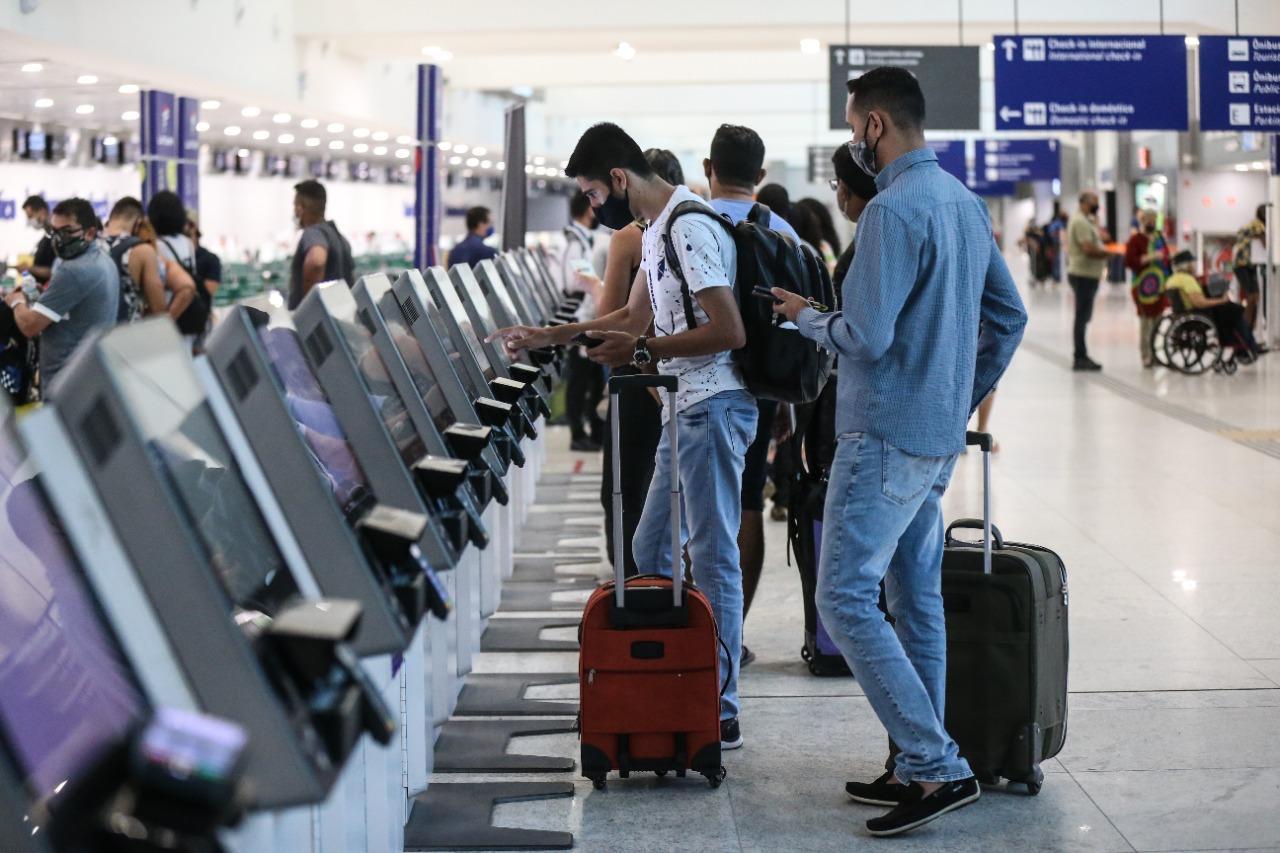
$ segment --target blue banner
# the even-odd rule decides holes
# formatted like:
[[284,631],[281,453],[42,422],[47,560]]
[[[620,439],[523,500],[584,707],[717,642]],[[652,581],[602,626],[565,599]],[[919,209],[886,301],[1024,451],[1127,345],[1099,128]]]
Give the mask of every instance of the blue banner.
[[962,181],[967,180],[966,144],[965,140],[929,140],[926,144],[934,151],[938,158],[940,168]]
[[1033,139],[1005,140],[987,139],[976,142],[975,172],[985,180],[1009,182],[1051,180],[1060,178],[1060,154],[1058,141],[1050,139]]
[[1202,130],[1280,131],[1280,36],[1264,37],[1201,36],[1199,48],[1200,120]]
[[1017,183],[1010,181],[990,181],[972,174],[966,182],[970,190],[979,196],[988,197],[1012,197],[1016,195]]
[[1090,35],[1011,36],[995,35],[995,126],[1001,130],[1182,130],[1188,130],[1187,56],[1184,36]]
[[1272,176],[1280,176],[1280,134],[1270,136],[1271,169],[1270,172]]
[[161,158],[175,158],[179,156],[178,141],[178,120],[175,96],[171,93],[151,90],[145,93],[143,115],[149,117],[149,121],[144,121],[142,140],[143,149],[145,154]]
[[179,131],[178,157],[185,160],[197,160],[199,156],[199,133],[197,127],[199,120],[199,101],[195,98],[183,97],[178,99]]

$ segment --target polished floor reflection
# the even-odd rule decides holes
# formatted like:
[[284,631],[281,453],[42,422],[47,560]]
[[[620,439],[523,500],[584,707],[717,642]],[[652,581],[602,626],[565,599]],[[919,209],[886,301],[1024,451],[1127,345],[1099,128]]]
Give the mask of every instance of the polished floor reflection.
[[[1070,728],[1066,749],[1049,767],[1040,797],[989,790],[978,804],[915,834],[887,843],[868,838],[861,825],[878,810],[850,804],[842,790],[846,778],[874,776],[883,757],[884,737],[855,681],[813,679],[799,659],[802,620],[798,577],[785,558],[785,525],[769,524],[767,567],[744,637],[759,659],[742,674],[744,750],[727,755],[728,781],[716,792],[700,781],[639,776],[598,793],[580,781],[575,800],[501,805],[495,819],[502,824],[574,831],[580,851],[844,851],[890,844],[897,850],[1047,850],[1152,851],[1280,849],[1280,490],[1280,459],[1268,453],[1267,435],[1280,439],[1280,353],[1234,375],[1189,377],[1141,369],[1136,346],[1137,325],[1125,287],[1103,287],[1090,337],[1092,355],[1107,368],[1099,377],[1069,372],[1071,295],[1064,287],[1029,293],[1029,341],[1001,386],[991,427],[1003,446],[995,461],[994,519],[1010,539],[1046,544],[1062,554],[1071,576]],[[574,672],[575,654],[482,655],[476,671]],[[980,509],[981,467],[976,454],[961,458],[946,504],[949,519]],[[589,458],[563,497],[570,503],[537,508],[567,518],[590,517],[600,460]],[[574,738],[563,736],[524,740],[520,751],[576,754]],[[554,452],[547,471],[570,471],[583,456]],[[576,534],[575,548],[603,542]],[[576,693],[545,688],[544,698]]]

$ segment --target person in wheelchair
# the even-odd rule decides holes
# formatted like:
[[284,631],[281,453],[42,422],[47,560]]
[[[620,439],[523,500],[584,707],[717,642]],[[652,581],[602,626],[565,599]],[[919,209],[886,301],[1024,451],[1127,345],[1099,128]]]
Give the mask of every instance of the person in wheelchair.
[[1193,252],[1183,250],[1173,257],[1174,272],[1165,283],[1166,294],[1176,291],[1181,298],[1184,309],[1203,314],[1212,320],[1224,345],[1232,347],[1236,358],[1244,364],[1251,364],[1259,353],[1259,347],[1245,318],[1245,310],[1241,305],[1230,300],[1228,296],[1212,297],[1207,294],[1203,286],[1192,274],[1196,258]]

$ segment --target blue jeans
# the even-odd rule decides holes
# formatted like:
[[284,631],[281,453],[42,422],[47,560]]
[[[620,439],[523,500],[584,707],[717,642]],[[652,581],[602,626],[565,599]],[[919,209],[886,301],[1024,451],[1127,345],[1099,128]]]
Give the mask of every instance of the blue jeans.
[[[725,391],[693,405],[677,415],[679,476],[682,489],[682,536],[691,560],[694,582],[710,602],[725,649],[720,650],[720,675],[722,682],[728,672],[728,684],[721,698],[720,719],[737,717],[739,709],[737,684],[741,650],[743,607],[742,578],[737,541],[741,512],[741,484],[746,450],[755,437],[757,416],[756,399],[744,390]],[[656,455],[654,472],[644,509],[634,536],[633,551],[638,568],[643,573],[671,574],[670,453],[668,430],[664,427]]]
[[[956,456],[928,457],[911,455],[867,433],[848,433],[838,439],[826,501],[816,603],[825,627],[855,674],[877,716],[900,749],[894,771],[899,781],[945,782],[969,777],[973,773],[944,727],[946,640],[940,573],[944,531],[940,502],[950,480]],[[889,626],[878,606],[880,580],[885,579],[888,606],[897,626]]]

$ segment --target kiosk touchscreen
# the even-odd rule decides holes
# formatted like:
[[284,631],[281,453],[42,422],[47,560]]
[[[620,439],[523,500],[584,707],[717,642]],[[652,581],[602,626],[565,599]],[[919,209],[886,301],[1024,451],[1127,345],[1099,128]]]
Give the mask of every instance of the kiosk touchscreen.
[[406,329],[398,311],[393,311],[391,318],[383,317],[380,303],[385,298],[394,302],[389,279],[381,273],[360,277],[352,291],[363,319],[367,318],[373,330],[374,342],[393,382],[404,400],[411,419],[422,436],[437,435],[443,438],[451,456],[465,460],[469,463],[468,478],[482,513],[493,499],[505,505],[510,497],[502,480],[506,467],[493,448],[494,431],[491,427],[482,425],[471,404],[457,388],[456,394],[446,382],[457,383],[447,363],[438,366],[429,363],[426,355]]
[[[367,279],[369,298],[376,298],[377,312],[385,326],[386,339],[392,342],[412,384],[413,394],[406,395],[417,417],[430,417],[436,429],[449,438],[454,427],[466,429],[471,425],[483,425],[489,432],[489,443],[482,453],[482,458],[497,481],[491,485],[499,502],[505,505],[508,499],[502,481],[514,458],[523,464],[524,459],[518,448],[518,440],[509,428],[513,407],[485,397],[477,397],[470,394],[459,375],[458,366],[437,336],[424,341],[410,328],[410,316],[402,308],[385,276],[376,281]],[[416,271],[402,273],[400,278],[421,275]]]
[[[524,383],[527,387],[524,393],[542,415],[549,415],[549,406],[542,390],[546,376],[540,369],[530,364],[513,361],[499,342],[486,340],[499,328],[484,291],[471,268],[462,263],[451,267],[450,277],[467,316],[485,348],[491,366],[498,376]],[[510,402],[500,395],[504,402]]]
[[373,318],[359,309],[351,289],[342,281],[322,284],[312,288],[292,316],[316,378],[324,389],[380,501],[399,508],[434,515],[448,533],[454,565],[468,541],[482,548],[489,540],[468,478],[471,466],[466,460],[453,458],[443,437],[433,428],[425,434],[419,431],[374,341]]
[[[422,274],[414,269],[401,275],[395,283],[391,297],[383,303],[383,311],[397,313],[430,361],[448,364],[457,382],[456,392],[473,406],[479,419],[498,431],[495,441],[500,453],[518,466],[524,467],[526,460],[520,445],[524,418],[518,406],[493,399],[482,369],[475,359],[479,344],[472,338],[471,347],[461,339],[456,322],[449,322],[428,291]],[[444,275],[444,270],[438,267],[428,271]]]
[[249,735],[247,777],[254,789],[256,808],[276,808],[322,801],[363,730],[387,744],[396,724],[348,644],[360,620],[360,604],[346,599],[301,600],[299,578],[284,558],[212,414],[182,339],[169,321],[160,319],[116,327],[85,342],[64,370],[55,415],[63,425],[202,708],[241,724]]
[[542,281],[552,300],[560,309],[565,310],[571,315],[581,300],[581,295],[568,295],[564,293],[556,277],[552,275],[551,268],[552,261],[546,248],[542,246],[538,246],[528,251],[533,262],[540,272]]
[[[510,378],[496,369],[491,362],[489,350],[483,341],[484,333],[479,326],[473,324],[470,313],[448,273],[441,267],[432,267],[425,272],[420,280],[426,286],[426,292],[441,310],[440,315],[453,340],[460,341],[471,354],[470,358],[463,358],[476,394],[482,394],[487,388],[499,401],[514,406],[513,418],[522,436],[532,439],[537,437],[535,408],[537,396],[537,387]],[[396,287],[402,303],[408,294],[401,282],[397,282]]]
[[252,301],[270,311],[244,304],[232,307],[206,341],[207,358],[283,512],[324,595],[359,600],[365,612],[353,645],[361,655],[401,652],[409,643],[414,628],[428,609],[440,616],[448,605],[432,566],[445,567],[448,554],[443,532],[426,516],[415,517],[416,526],[429,531],[425,546],[380,522],[387,508],[378,506],[377,497],[328,399],[312,371],[287,312],[264,299]]
[[525,273],[527,281],[532,285],[535,297],[542,307],[544,314],[552,323],[566,321],[573,316],[573,312],[561,307],[555,288],[552,283],[543,277],[543,268],[538,265],[531,250],[522,248],[516,250],[513,254]]
[[[7,403],[0,399],[0,562],[0,740],[18,783],[17,797],[26,836],[39,835],[44,808],[69,783],[88,771],[106,753],[126,738],[150,714],[149,701],[133,673],[117,637],[100,608],[73,549],[60,526],[16,430]],[[4,844],[5,851],[24,849]]]
[[[493,260],[485,260],[475,265],[474,274],[481,291],[486,297],[493,316],[499,327],[537,323],[533,318],[524,316],[517,308],[508,292],[506,284]],[[538,366],[547,365],[557,359],[554,351],[529,350],[522,353]],[[544,389],[549,390],[552,381],[544,369],[542,379]]]
[[493,259],[504,286],[501,298],[523,322],[533,325],[546,325],[552,318],[543,309],[540,303],[536,300],[534,292],[517,260],[511,253],[505,253]]

